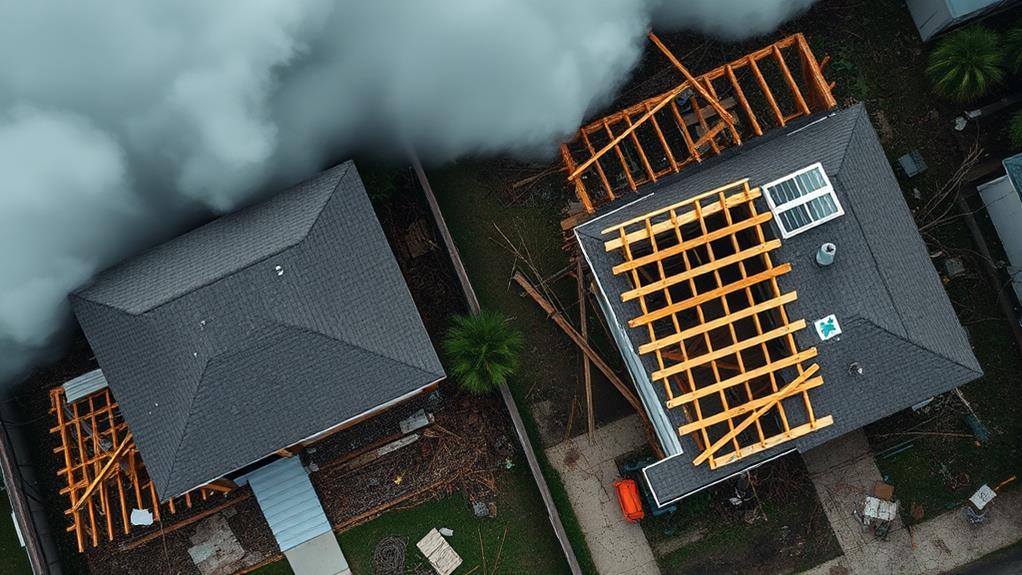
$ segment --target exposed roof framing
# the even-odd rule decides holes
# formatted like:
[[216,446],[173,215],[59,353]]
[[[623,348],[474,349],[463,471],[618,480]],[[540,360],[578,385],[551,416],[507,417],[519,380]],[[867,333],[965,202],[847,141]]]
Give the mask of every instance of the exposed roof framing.
[[651,32],[650,39],[683,75],[684,80],[672,89],[581,127],[574,141],[561,145],[562,158],[585,212],[592,213],[601,204],[614,199],[625,190],[636,191],[639,187],[717,154],[731,145],[740,145],[744,139],[759,136],[772,127],[783,127],[796,118],[836,107],[830,84],[825,80],[821,68],[802,34],[796,34],[694,78],[677,58]]
[[52,451],[63,458],[63,467],[56,472],[67,483],[60,493],[69,497],[70,507],[64,512],[70,523],[65,530],[74,533],[79,552],[84,552],[87,546],[98,547],[103,540],[112,541],[120,534],[126,536],[139,527],[131,526],[130,515],[133,509],[151,510],[155,521],[161,521],[161,511],[175,515],[181,506],[191,509],[194,497],[204,501],[212,495],[229,491],[230,487],[211,484],[161,504],[129,431],[108,387],[71,403],[66,402],[64,388],[58,387],[50,390],[51,410],[57,424],[49,430],[59,437],[60,445]]
[[[613,274],[627,276],[633,288],[620,294],[623,301],[637,300],[642,313],[629,321],[629,327],[648,330],[648,342],[639,347],[640,354],[653,354],[658,368],[650,377],[665,386],[668,408],[682,409],[689,423],[678,428],[678,434],[692,434],[701,451],[692,462],[697,465],[707,461],[712,469],[832,424],[832,416],[816,417],[810,398],[810,390],[824,384],[816,364],[807,364],[817,355],[817,349],[799,350],[793,333],[806,327],[806,321],[790,319],[784,306],[796,300],[798,294],[781,292],[777,278],[791,270],[788,264],[775,265],[770,254],[781,245],[766,225],[771,214],[758,212],[753,200],[761,196],[760,188],[750,189],[747,178],[604,229],[606,251],[619,253],[624,260],[613,268]],[[782,405],[787,398],[802,398],[806,421],[797,421]]]

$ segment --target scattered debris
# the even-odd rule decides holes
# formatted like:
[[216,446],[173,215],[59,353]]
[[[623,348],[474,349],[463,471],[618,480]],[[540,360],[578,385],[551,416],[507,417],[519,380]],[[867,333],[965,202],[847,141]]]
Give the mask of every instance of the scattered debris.
[[915,149],[897,159],[898,166],[905,176],[910,178],[920,174],[926,171],[928,167],[919,150]]
[[950,279],[954,279],[967,275],[967,270],[961,257],[953,257],[945,260],[944,265],[945,271]]

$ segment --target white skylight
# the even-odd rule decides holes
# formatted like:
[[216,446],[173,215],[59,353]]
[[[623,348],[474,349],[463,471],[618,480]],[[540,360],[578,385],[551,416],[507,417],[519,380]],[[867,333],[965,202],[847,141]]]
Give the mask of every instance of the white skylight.
[[820,163],[816,163],[763,186],[770,209],[774,215],[783,238],[789,238],[811,228],[838,217],[844,213],[831,184]]

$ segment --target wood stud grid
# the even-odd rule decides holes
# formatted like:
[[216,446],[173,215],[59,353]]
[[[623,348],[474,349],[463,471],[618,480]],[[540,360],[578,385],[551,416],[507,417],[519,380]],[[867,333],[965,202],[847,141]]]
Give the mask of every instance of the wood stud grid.
[[[817,355],[817,349],[799,350],[793,334],[807,326],[804,320],[791,320],[784,306],[797,300],[796,292],[781,292],[777,278],[792,269],[788,263],[775,265],[770,254],[781,245],[778,239],[770,239],[764,227],[770,218],[769,212],[758,213],[754,201],[762,192],[744,179],[605,229],[605,250],[620,253],[624,261],[611,270],[628,278],[633,288],[620,294],[622,301],[636,300],[642,314],[629,321],[629,327],[647,330],[649,341],[638,348],[641,355],[653,354],[657,367],[650,377],[665,387],[667,408],[681,408],[689,422],[678,429],[680,435],[692,434],[701,451],[692,462],[715,468],[832,424],[832,416],[816,417],[808,392],[824,383],[815,364],[805,365]],[[805,422],[792,423],[783,401],[790,398],[802,398]],[[793,374],[786,382],[781,370]]]
[[[718,154],[731,145],[741,145],[744,138],[760,136],[770,127],[784,127],[794,119],[837,107],[829,84],[824,78],[820,62],[814,56],[802,34],[796,34],[694,78],[677,58],[651,32],[650,39],[682,74],[684,80],[674,88],[593,122],[581,128],[574,140],[561,146],[562,158],[583,210],[591,214],[602,204],[613,200],[626,190],[636,191],[639,187]],[[800,78],[796,79],[788,60],[797,61]],[[754,81],[740,82],[739,73],[751,75]],[[764,75],[763,66],[778,70],[776,74]],[[784,105],[775,92],[784,96]],[[793,108],[786,113],[781,107]]]
[[69,521],[66,531],[74,533],[79,553],[89,547],[99,547],[103,541],[112,541],[119,535],[128,536],[135,527],[130,524],[130,513],[134,508],[152,511],[155,522],[161,521],[161,510],[174,516],[183,508],[191,509],[195,497],[205,501],[212,495],[230,490],[219,484],[202,487],[179,497],[160,503],[131,435],[108,388],[69,404],[61,387],[50,389],[51,411],[57,424],[49,430],[59,438],[60,445],[52,450],[63,460],[63,467],[56,472],[66,484],[59,493],[68,496],[71,506],[64,512]]

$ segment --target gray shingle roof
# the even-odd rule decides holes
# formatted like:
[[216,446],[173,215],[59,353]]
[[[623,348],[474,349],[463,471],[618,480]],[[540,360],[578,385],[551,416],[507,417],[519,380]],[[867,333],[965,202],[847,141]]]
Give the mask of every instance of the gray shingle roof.
[[[816,162],[821,162],[845,211],[845,215],[783,241],[775,259],[792,263],[792,272],[780,277],[781,290],[798,292],[798,300],[787,306],[790,317],[812,321],[835,313],[844,333],[839,338],[821,342],[811,327],[795,334],[801,348],[816,346],[824,385],[810,393],[816,416],[833,415],[834,425],[715,470],[690,463],[699,450],[689,436],[681,438],[684,453],[649,467],[645,472],[661,503],[672,500],[794,447],[802,451],[982,376],[981,369],[933,266],[864,107],[858,105],[759,139],[655,187],[650,194],[575,228],[577,237],[618,318],[640,316],[637,302],[621,302],[620,293],[630,288],[627,279],[610,273],[620,256],[604,251],[602,229],[747,176],[754,187],[769,182]],[[816,249],[828,240],[838,246],[834,265],[823,269],[814,263]],[[627,329],[629,339],[635,350],[646,340],[643,330]],[[784,403],[785,409],[797,417],[805,412],[797,396]],[[685,423],[681,410],[667,410],[675,427]],[[865,369],[862,376],[849,376],[848,365],[856,361]],[[642,357],[648,372],[655,371],[654,359]],[[759,211],[769,210],[764,198],[756,200]],[[662,386],[654,386],[664,400]]]
[[256,206],[218,219],[105,272],[71,297],[72,305],[126,419],[161,498],[167,499],[432,383],[445,375],[353,164],[349,161]]

